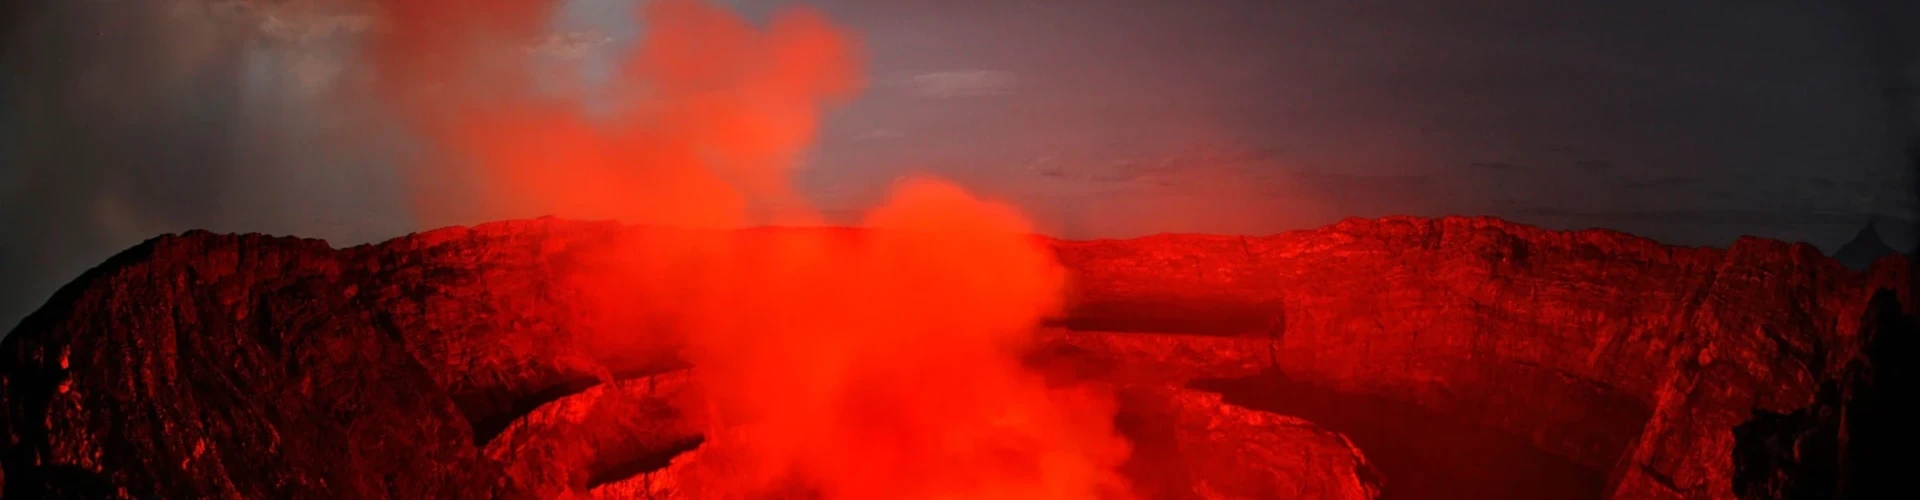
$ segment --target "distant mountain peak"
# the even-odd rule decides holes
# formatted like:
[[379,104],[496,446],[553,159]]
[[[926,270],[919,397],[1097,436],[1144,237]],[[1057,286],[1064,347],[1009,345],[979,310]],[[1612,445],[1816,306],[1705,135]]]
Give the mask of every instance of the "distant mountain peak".
[[1901,253],[1885,242],[1877,227],[1878,216],[1869,217],[1864,227],[1848,242],[1842,246],[1833,254],[1834,258],[1850,268],[1861,270],[1867,269],[1874,260],[1889,255]]

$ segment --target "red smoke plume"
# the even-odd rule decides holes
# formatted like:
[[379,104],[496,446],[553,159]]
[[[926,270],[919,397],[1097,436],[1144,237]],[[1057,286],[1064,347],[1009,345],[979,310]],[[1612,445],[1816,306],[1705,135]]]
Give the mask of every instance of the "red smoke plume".
[[[435,148],[414,179],[417,211],[429,221],[448,217],[464,204],[479,202],[506,213],[616,218],[636,222],[705,226],[736,226],[751,223],[810,221],[789,187],[788,176],[798,155],[811,143],[822,107],[851,96],[859,81],[852,39],[811,11],[794,9],[779,14],[765,31],[758,30],[729,11],[691,0],[647,1],[638,13],[648,32],[613,84],[615,113],[610,117],[590,116],[582,94],[543,88],[539,82],[567,79],[565,72],[536,72],[528,48],[542,34],[555,2],[526,0],[475,3],[434,0],[390,0],[381,31],[367,43],[383,97]],[[755,205],[785,208],[787,212],[767,213]]]
[[[1050,388],[1020,366],[1017,355],[1038,320],[1061,306],[1063,274],[1049,253],[1029,239],[1026,220],[1010,206],[983,201],[948,183],[918,179],[898,186],[888,202],[867,215],[868,232],[770,231],[695,249],[634,248],[639,289],[667,291],[714,413],[708,448],[739,467],[727,490],[748,496],[795,482],[835,499],[960,498],[1093,498],[1122,495],[1124,489],[1113,471],[1129,451],[1111,429],[1112,406],[1096,393]],[[761,30],[723,9],[692,0],[650,1],[638,12],[647,32],[614,86],[619,108],[611,119],[589,116],[580,97],[540,88],[521,48],[540,35],[555,5],[550,1],[487,2],[387,0],[383,29],[366,45],[384,96],[431,146],[417,181],[418,208],[429,218],[469,200],[513,211],[687,226],[727,227],[817,222],[788,185],[795,159],[811,143],[822,109],[851,95],[860,82],[854,39],[809,10],[790,8]],[[468,178],[475,183],[466,190],[430,189]]]

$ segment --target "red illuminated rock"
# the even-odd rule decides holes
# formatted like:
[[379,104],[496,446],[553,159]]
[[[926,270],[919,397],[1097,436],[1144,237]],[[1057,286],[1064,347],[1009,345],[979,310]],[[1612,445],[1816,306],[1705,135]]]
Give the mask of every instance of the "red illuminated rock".
[[0,375],[4,376],[6,498],[525,498],[471,443],[471,431],[450,397],[413,356],[386,314],[367,306],[357,272],[321,241],[196,233],[153,240],[116,256],[63,289],[11,333],[0,352]]
[[[1098,328],[1150,323],[1157,330],[1268,336],[1267,319],[1285,313],[1287,330],[1271,343],[1280,369],[1292,376],[1348,392],[1382,395],[1505,429],[1545,450],[1609,472],[1616,498],[1731,498],[1733,429],[1754,410],[1789,411],[1811,404],[1819,381],[1836,376],[1842,359],[1859,349],[1857,334],[1872,290],[1892,287],[1912,310],[1905,261],[1885,259],[1868,275],[1852,272],[1808,246],[1744,238],[1728,249],[1670,247],[1612,231],[1557,232],[1486,218],[1348,220],[1326,228],[1267,237],[1163,236],[1123,241],[1062,242],[1058,252],[1077,278],[1079,307],[1065,323]],[[1195,346],[1187,353],[1221,352],[1220,364],[1186,361],[1186,365],[1241,366],[1248,353]]]
[[1154,388],[1138,388],[1123,392],[1119,418],[1135,447],[1134,454],[1123,468],[1134,481],[1135,489],[1146,498],[1243,499],[1247,498],[1334,499],[1372,499],[1380,494],[1380,473],[1346,437],[1299,418],[1256,411],[1222,402],[1220,395],[1198,391]]
[[682,403],[691,396],[687,390],[688,374],[683,371],[603,384],[550,402],[515,420],[502,434],[487,444],[483,454],[503,465],[508,475],[543,499],[586,495],[605,483],[619,481],[643,472],[662,468],[677,455],[697,447],[703,440],[703,421],[696,415],[689,415],[686,409],[698,407]]
[[[1297,418],[1250,410],[1222,402],[1219,395],[1198,391],[1148,386],[1122,389],[1118,421],[1136,449],[1122,471],[1141,498],[1162,499],[1184,498],[1209,499],[1282,498],[1304,500],[1354,500],[1378,498],[1379,474],[1356,447],[1343,436]],[[696,449],[677,456],[664,467],[609,484],[595,485],[588,496],[595,498],[651,498],[684,499],[717,498],[711,484],[728,480],[727,464],[707,449]],[[789,495],[807,496],[803,489]]]
[[[558,491],[607,493],[642,476],[656,450],[684,445],[689,431],[658,425],[635,381],[676,369],[671,292],[614,287],[594,278],[626,271],[614,251],[697,249],[753,233],[667,230],[547,219],[432,231],[374,245],[335,250],[313,240],[193,233],[156,239],[116,256],[62,290],[0,343],[6,497],[242,497],[539,498]],[[1044,342],[1067,369],[1131,384],[1176,384],[1195,379],[1242,377],[1275,368],[1294,378],[1350,393],[1385,397],[1503,430],[1549,452],[1607,472],[1614,498],[1731,498],[1736,428],[1759,411],[1787,414],[1812,404],[1819,382],[1839,376],[1861,346],[1858,335],[1871,291],[1890,287],[1911,312],[1905,260],[1885,258],[1869,273],[1851,272],[1809,247],[1747,238],[1727,249],[1679,248],[1609,231],[1555,232],[1496,220],[1388,218],[1266,237],[1162,236],[1116,241],[1050,242],[1073,276],[1072,307]],[[1281,425],[1285,418],[1222,405],[1209,419],[1245,426]],[[577,439],[588,432],[637,432],[633,442],[588,446]],[[1256,482],[1220,481],[1220,488],[1265,487]],[[1258,454],[1258,449],[1207,452]]]

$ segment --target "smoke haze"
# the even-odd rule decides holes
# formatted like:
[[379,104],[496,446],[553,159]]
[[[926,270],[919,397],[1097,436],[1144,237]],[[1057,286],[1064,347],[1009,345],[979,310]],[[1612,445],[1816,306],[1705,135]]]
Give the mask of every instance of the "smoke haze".
[[[936,173],[982,193],[1016,201],[1042,232],[1069,238],[1126,237],[1163,231],[1265,233],[1314,227],[1346,216],[1488,214],[1557,229],[1606,227],[1683,245],[1724,245],[1742,233],[1837,248],[1876,213],[1890,245],[1909,248],[1912,231],[1892,231],[1915,219],[1910,159],[1900,152],[1913,133],[1916,40],[1900,23],[1913,18],[1913,1],[1709,1],[1684,10],[1652,0],[1583,4],[1511,0],[1343,2],[1226,0],[1200,3],[1085,0],[956,3],[882,0],[807,0],[869,38],[870,88],[811,133],[821,144],[791,176],[818,212],[795,200],[740,200],[741,212],[826,214],[829,221],[853,224],[907,168]],[[160,233],[200,228],[323,237],[337,245],[364,243],[436,226],[536,215],[540,190],[500,192],[470,173],[511,167],[456,165],[430,145],[503,133],[500,126],[418,127],[420,114],[386,107],[396,86],[444,94],[452,90],[406,77],[465,62],[423,58],[396,82],[380,80],[363,42],[398,18],[433,11],[442,1],[414,5],[368,0],[17,0],[0,8],[0,243],[0,326],[10,326],[60,285],[112,253]],[[540,91],[520,104],[554,116],[619,120],[620,80],[631,81],[639,30],[628,0],[567,0],[563,2],[510,1],[414,27],[394,42],[431,46],[479,29],[494,34],[487,59],[540,69],[520,84]],[[562,208],[585,213],[677,204],[676,191],[634,203],[586,195]],[[787,0],[729,0],[759,24]],[[603,103],[585,111],[554,104],[580,96]],[[538,133],[517,144],[564,140],[576,134]],[[524,17],[490,22],[486,13],[510,9]],[[501,152],[537,157],[550,146]],[[614,128],[605,134],[658,135]]]
[[352,15],[285,11],[312,19],[296,27],[249,3],[73,1],[26,1],[13,6],[0,63],[0,192],[0,284],[0,321],[8,327],[78,273],[122,249],[159,234],[197,229],[295,234],[351,244],[395,236],[414,227],[394,186],[390,155],[399,145],[381,129],[368,100],[354,96],[350,85],[333,85],[349,73],[338,57],[350,35],[363,28]]
[[[663,307],[683,339],[709,404],[689,410],[713,415],[703,458],[737,472],[708,481],[707,497],[765,497],[796,487],[835,499],[958,498],[1075,499],[1125,497],[1126,487],[1115,471],[1129,450],[1111,427],[1114,408],[1107,394],[1079,388],[1052,388],[1022,365],[1019,356],[1039,321],[1062,307],[1064,273],[1013,206],[977,198],[951,183],[917,177],[900,184],[863,222],[872,232],[776,231],[735,242],[667,250],[646,241],[622,252],[632,271],[597,279],[630,281],[632,307]],[[394,0],[382,4],[380,27],[436,25],[438,30],[376,29],[364,45],[381,100],[429,145],[409,179],[416,212],[432,218],[473,200],[512,211],[710,228],[819,223],[825,220],[798,197],[791,179],[826,110],[860,89],[862,67],[856,39],[810,9],[781,9],[761,28],[729,10],[695,0],[645,1],[636,13],[645,33],[608,88],[611,111],[598,115],[579,82],[554,81],[533,62],[504,49],[534,44],[555,4],[541,1],[470,3]],[[432,189],[441,178],[474,180],[453,190]]]
[[[820,223],[824,218],[798,195],[791,180],[827,109],[852,98],[865,84],[859,40],[810,9],[784,9],[755,24],[724,8],[694,0],[641,1],[633,15],[644,34],[599,85],[586,82],[569,47],[595,38],[552,33],[557,0],[308,2],[113,2],[82,0],[25,6],[4,54],[4,184],[0,184],[0,276],[9,325],[81,269],[152,235],[195,229],[322,236],[337,245],[374,241],[424,227],[543,215],[702,227]],[[629,254],[640,272],[619,276],[630,289],[677,289],[676,315],[717,416],[709,443],[753,474],[724,483],[748,492],[795,483],[840,499],[974,497],[1080,498],[1125,492],[1113,469],[1128,453],[1110,427],[1111,403],[1100,393],[1048,387],[1017,362],[1031,328],[1060,306],[1062,275],[1050,254],[1030,241],[1027,221],[1009,205],[976,198],[951,183],[922,178],[900,184],[863,222],[885,230],[845,240],[822,233],[663,254],[636,247]]]

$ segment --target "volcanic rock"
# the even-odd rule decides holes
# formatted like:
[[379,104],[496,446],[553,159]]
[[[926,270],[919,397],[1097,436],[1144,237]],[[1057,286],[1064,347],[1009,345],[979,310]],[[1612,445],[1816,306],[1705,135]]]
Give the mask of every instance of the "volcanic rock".
[[[1378,498],[1380,478],[1363,453],[1343,436],[1301,419],[1256,411],[1224,403],[1218,394],[1156,386],[1122,387],[1119,424],[1136,448],[1122,471],[1142,499],[1224,499],[1283,498],[1305,500],[1354,500]],[[683,450],[668,463],[618,482],[594,486],[584,498],[645,498],[676,499],[718,498],[710,485],[728,480],[727,464],[713,451],[703,447]],[[812,497],[803,489],[782,497]]]
[[500,464],[516,482],[529,488],[540,498],[583,498],[600,486],[666,467],[671,459],[703,443],[704,420],[686,409],[700,407],[690,403],[689,374],[682,371],[604,384],[553,401],[515,420],[504,432],[485,447],[485,455]]
[[1895,481],[1913,443],[1899,441],[1916,416],[1911,404],[1896,402],[1913,394],[1914,379],[1908,364],[1920,328],[1909,315],[1902,314],[1891,292],[1877,295],[1868,313],[1869,324],[1863,335],[1864,348],[1846,362],[1840,377],[1822,384],[1813,405],[1786,414],[1756,409],[1751,419],[1736,427],[1734,493],[1743,499],[1840,498],[1873,498],[1901,487]]
[[1346,437],[1299,418],[1257,411],[1223,402],[1218,394],[1147,386],[1123,392],[1119,420],[1136,449],[1123,470],[1146,499],[1236,499],[1259,498],[1316,499],[1372,499],[1380,494],[1380,474],[1357,447]]
[[[1609,473],[1612,498],[1731,498],[1733,429],[1754,410],[1791,411],[1809,405],[1820,382],[1838,375],[1839,360],[1858,350],[1862,315],[1871,291],[1889,287],[1911,308],[1905,261],[1885,258],[1866,275],[1848,270],[1811,247],[1746,237],[1728,249],[1672,247],[1613,231],[1556,232],[1487,218],[1352,220],[1324,228],[1267,237],[1163,236],[1124,241],[1061,242],[1056,247],[1079,283],[1078,307],[1062,324],[1089,328],[1149,323],[1155,329],[1269,338],[1279,371],[1347,393],[1379,395],[1503,429],[1546,450]],[[1286,331],[1272,331],[1269,319],[1285,313]],[[1221,366],[1238,365],[1242,352],[1222,359]]]
[[355,273],[322,241],[197,233],[154,240],[118,255],[62,290],[6,338],[0,363],[4,401],[6,498],[508,498],[523,497],[471,444],[471,432],[449,396],[412,355],[388,313],[367,306]]
[[[313,240],[191,233],[154,239],[116,256],[61,290],[0,343],[6,497],[544,498],[600,492],[662,470],[661,458],[694,446],[692,434],[649,387],[679,368],[671,290],[625,288],[594,277],[718,264],[694,260],[662,268],[634,268],[622,252],[697,255],[704,245],[747,244],[767,231],[692,231],[544,219],[438,230],[337,251]],[[1263,237],[1167,235],[1126,240],[1048,241],[1072,276],[1071,308],[1044,338],[1047,356],[1077,361],[1053,366],[1126,384],[1171,387],[1197,379],[1247,377],[1271,370],[1330,390],[1386,398],[1501,430],[1547,452],[1604,472],[1611,498],[1734,498],[1736,429],[1759,412],[1788,415],[1814,404],[1822,382],[1844,379],[1861,349],[1869,296],[1883,288],[1902,315],[1914,310],[1905,259],[1883,258],[1866,273],[1852,271],[1808,246],[1745,238],[1727,249],[1671,247],[1608,230],[1557,232],[1486,218],[1385,218]],[[1266,427],[1286,419],[1195,397],[1194,404],[1219,406],[1209,417]],[[589,447],[580,435],[631,435]],[[1259,454],[1241,445],[1218,453]]]

